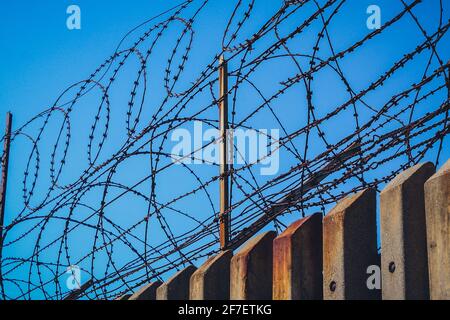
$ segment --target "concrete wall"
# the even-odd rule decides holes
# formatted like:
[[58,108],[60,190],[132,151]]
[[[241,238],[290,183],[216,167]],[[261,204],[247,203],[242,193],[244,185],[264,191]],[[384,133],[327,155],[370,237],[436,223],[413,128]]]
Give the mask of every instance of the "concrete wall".
[[371,189],[363,190],[340,201],[322,220],[322,214],[315,214],[296,221],[278,236],[272,231],[254,236],[234,254],[230,251],[225,251],[208,259],[198,270],[191,266],[179,272],[163,284],[158,283],[145,286],[128,298],[132,300],[149,299],[235,300],[257,299],[300,300],[323,299],[441,299],[450,300],[450,160],[436,174],[432,163],[419,164],[403,172],[386,186],[380,196],[381,256],[377,249],[376,215],[377,193]]

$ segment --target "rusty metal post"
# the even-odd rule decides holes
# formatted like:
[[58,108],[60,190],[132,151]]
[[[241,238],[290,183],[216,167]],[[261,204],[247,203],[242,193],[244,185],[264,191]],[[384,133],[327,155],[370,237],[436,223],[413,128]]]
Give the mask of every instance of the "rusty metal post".
[[157,281],[150,283],[142,287],[128,298],[128,300],[156,300],[156,291],[158,287],[162,285],[162,282],[158,281]]
[[223,56],[220,57],[219,76],[219,84],[220,90],[219,97],[219,118],[220,140],[220,212],[219,216],[220,226],[220,245],[223,250],[228,247],[230,230],[229,203],[229,166],[227,145],[228,141],[228,82],[228,70],[227,63]]
[[9,111],[6,115],[6,128],[5,132],[4,145],[3,156],[1,160],[2,162],[1,182],[0,187],[0,258],[3,244],[3,229],[5,209],[6,200],[7,182],[8,175],[9,157],[11,137],[12,119],[12,115]]
[[325,300],[362,300],[377,299],[381,296],[379,290],[370,290],[367,285],[368,276],[367,271],[369,266],[378,264],[376,218],[376,192],[370,188],[348,197],[336,205],[323,220],[323,294]]
[[273,241],[276,236],[275,231],[270,231],[259,235],[249,240],[243,249],[232,258],[230,268],[230,300],[272,300],[272,294],[273,251]]
[[156,300],[189,300],[189,294],[190,278],[197,269],[195,266],[191,265],[186,268],[180,271],[167,281],[156,289]]
[[433,300],[450,300],[450,160],[448,160],[440,170],[425,183],[425,204],[427,233],[428,253],[429,283],[430,297]]
[[401,173],[387,185],[380,195],[380,210],[381,244],[382,249],[381,260],[382,284],[382,296],[384,300],[425,299],[429,298],[428,268],[427,257],[425,208],[424,193],[424,183],[434,174],[435,170],[433,163],[426,163],[414,166]]
[[322,214],[318,213],[297,221],[292,224],[280,235],[273,241],[273,300],[320,300],[323,298],[322,281]]
[[226,250],[217,255],[210,258],[191,276],[190,283],[190,300],[228,300],[230,292],[230,264],[233,254],[231,250]]

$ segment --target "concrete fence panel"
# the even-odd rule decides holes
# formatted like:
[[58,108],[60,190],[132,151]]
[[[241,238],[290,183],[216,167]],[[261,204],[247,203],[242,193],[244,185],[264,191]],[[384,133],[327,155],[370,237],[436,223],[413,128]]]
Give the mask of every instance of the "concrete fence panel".
[[256,236],[248,241],[244,246],[244,248],[232,258],[230,269],[230,299],[235,300],[270,300],[272,297],[272,283],[273,253],[272,251],[273,241],[277,234],[273,230]]
[[375,299],[379,298],[379,290],[370,290],[367,285],[367,268],[372,265],[376,265],[378,260],[377,247],[376,218],[376,192],[371,189],[367,189],[345,199],[336,205],[324,219],[323,224],[323,274],[324,278],[323,287],[324,299],[331,300]]
[[382,282],[382,297],[387,300],[396,299],[429,299],[426,230],[424,190],[424,183],[434,174],[435,170],[433,163],[425,163],[414,166],[403,172],[390,182],[381,193],[380,202],[381,245],[382,249],[381,260]]
[[177,273],[171,278],[166,282],[157,288],[156,295],[156,300],[189,300],[189,292],[190,278],[197,269],[195,266],[191,265],[186,268],[182,270]]
[[429,282],[430,298],[434,300],[450,300],[450,159],[442,168],[425,183],[425,198],[426,218],[427,234],[428,252]]
[[129,300],[129,298],[133,295],[131,294],[125,294],[115,299],[117,301],[122,301]]
[[233,255],[232,251],[228,250],[210,258],[191,276],[190,283],[190,300],[228,300],[230,293],[230,263]]
[[156,292],[157,288],[161,286],[163,282],[157,281],[148,284],[142,287],[131,296],[128,300],[156,300]]

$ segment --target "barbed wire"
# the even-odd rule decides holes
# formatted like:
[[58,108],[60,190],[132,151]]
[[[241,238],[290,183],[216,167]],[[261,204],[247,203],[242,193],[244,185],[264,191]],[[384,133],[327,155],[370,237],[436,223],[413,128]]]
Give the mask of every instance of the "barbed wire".
[[[160,280],[188,265],[197,263],[219,251],[218,164],[194,166],[175,160],[170,139],[174,130],[191,127],[195,121],[209,128],[218,128],[217,96],[219,57],[225,55],[229,67],[230,129],[257,129],[264,122],[281,131],[276,147],[282,160],[279,174],[268,178],[257,174],[262,160],[230,165],[230,183],[231,249],[236,248],[261,229],[271,224],[280,232],[288,224],[290,214],[303,216],[319,211],[325,214],[330,205],[348,195],[368,187],[377,189],[407,168],[434,155],[436,166],[448,146],[449,120],[449,50],[443,45],[450,25],[447,6],[440,0],[426,2],[399,0],[400,9],[378,29],[368,30],[360,39],[343,33],[335,40],[337,21],[350,12],[355,3],[345,0],[317,0],[279,1],[279,7],[264,20],[255,0],[225,2],[231,14],[222,33],[221,46],[209,61],[195,58],[206,44],[197,40],[196,25],[211,12],[211,0],[188,0],[131,30],[113,53],[86,79],[69,86],[48,109],[35,116],[11,134],[12,146],[21,145],[20,158],[11,169],[16,173],[23,164],[21,205],[2,229],[3,239],[0,274],[2,299],[63,299],[69,291],[65,284],[69,266],[78,266],[89,285],[79,296],[85,299],[113,299],[156,279]],[[375,68],[375,79],[368,84],[354,79],[349,66],[367,53],[366,48],[373,47],[403,25],[408,20],[415,47],[404,46],[401,57],[394,54],[392,63]],[[419,10],[424,6],[434,7],[440,19],[426,28]],[[212,140],[199,146],[186,157],[202,163],[198,155],[218,141]],[[319,95],[329,95],[328,81],[340,94],[324,104]],[[15,184],[10,187],[16,195],[19,187]],[[275,79],[274,70],[279,71],[280,79]],[[129,91],[126,101],[121,97]]]

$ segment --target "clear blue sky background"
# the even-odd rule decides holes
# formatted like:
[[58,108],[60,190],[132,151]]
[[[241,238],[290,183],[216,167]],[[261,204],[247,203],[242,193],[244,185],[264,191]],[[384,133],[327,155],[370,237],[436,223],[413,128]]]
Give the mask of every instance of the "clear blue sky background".
[[[9,110],[14,114],[14,127],[21,125],[36,114],[51,106],[59,94],[70,85],[89,76],[107,57],[113,53],[122,37],[133,27],[180,2],[157,0],[114,1],[98,0],[56,1],[52,0],[30,1],[17,0],[0,2],[0,123],[4,123],[5,112]],[[350,59],[343,61],[342,66],[356,91],[363,89],[406,53],[424,40],[412,20],[408,17],[380,39],[375,40],[362,48]],[[236,1],[222,0],[213,0],[194,26],[196,36],[191,61],[192,74],[204,68],[220,50],[223,28]],[[343,49],[370,32],[366,27],[366,7],[372,3],[381,6],[383,22],[397,14],[402,6],[399,0],[349,0],[330,28],[337,50]],[[376,96],[371,96],[371,102],[378,107],[394,93],[420,79],[429,54],[423,54],[415,64],[396,75]],[[15,212],[21,209],[21,186],[17,189],[16,182],[21,180],[23,169],[19,166],[23,160],[22,152],[27,146],[16,143],[12,147],[6,223],[10,222]],[[319,114],[323,115],[346,97],[338,80],[329,78],[326,74],[315,83],[315,92],[320,92],[316,99]],[[298,97],[288,95],[281,101],[289,112],[282,112],[280,116],[289,129],[298,128],[305,116],[304,101],[300,100],[301,107],[290,111],[289,106],[298,107]],[[418,14],[420,21],[431,34],[437,28],[438,13],[438,0],[425,0],[414,12]],[[264,72],[258,74],[262,87],[268,89],[278,80],[296,74],[292,70],[279,65],[267,67]],[[180,191],[190,186],[190,180],[180,181],[176,172],[171,172],[159,183],[159,192],[166,200],[171,198],[175,192],[173,188],[175,178]],[[257,4],[257,16],[248,27],[254,29],[277,9],[281,1],[259,0]],[[70,31],[66,27],[66,8],[73,3],[79,5],[82,11],[82,29]],[[127,205],[128,216],[116,217],[125,225],[141,216],[145,206],[131,203]],[[330,135],[342,136],[347,128],[350,132],[353,128],[340,122],[330,124],[325,131]],[[14,252],[6,251],[7,256],[27,256],[29,250],[22,241],[20,246],[14,246]],[[194,199],[189,205],[190,212],[203,211],[205,199]],[[132,181],[135,174],[139,175],[140,166],[136,164],[129,167],[123,178]],[[442,41],[439,49],[444,59],[449,60],[450,41]],[[307,48],[316,39],[305,34],[305,43],[296,44],[296,48]],[[242,111],[253,108],[251,95],[244,96]],[[258,123],[251,124],[257,128],[264,128],[270,121],[263,116]],[[447,138],[441,159],[450,159],[450,152]],[[74,148],[84,148],[86,141],[84,136],[79,141],[75,138]],[[289,159],[281,158],[282,168],[287,168],[296,163]],[[183,222],[177,218],[169,219],[176,230]],[[450,6],[445,1],[444,21],[448,21]],[[128,86],[122,96],[117,95],[118,100],[125,99],[129,93]],[[202,174],[211,176],[216,168],[208,168]],[[81,112],[76,116],[81,126],[85,114]],[[118,261],[127,261],[129,252],[124,252]],[[165,54],[156,53],[163,67]],[[435,154],[431,153],[426,160],[435,161]],[[318,151],[323,150],[323,145],[311,146]],[[344,122],[352,123],[350,112]],[[442,95],[429,103],[442,101]],[[329,106],[328,110],[320,111],[320,106]],[[286,222],[292,221],[297,217],[289,217]],[[82,253],[83,244],[77,248]],[[155,88],[158,93],[163,88]],[[370,116],[363,113],[362,118]],[[218,200],[215,194],[213,200]],[[116,208],[118,212],[124,209]]]

